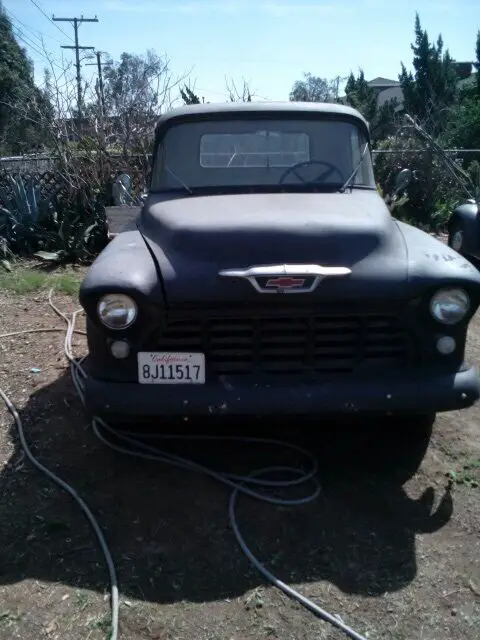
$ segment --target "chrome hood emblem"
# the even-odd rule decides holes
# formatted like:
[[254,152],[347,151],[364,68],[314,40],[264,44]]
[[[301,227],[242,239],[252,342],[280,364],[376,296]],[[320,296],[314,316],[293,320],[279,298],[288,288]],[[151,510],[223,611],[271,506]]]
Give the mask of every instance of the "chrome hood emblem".
[[323,279],[327,277],[349,275],[352,270],[346,267],[326,267],[319,265],[285,264],[283,265],[253,266],[245,269],[231,269],[219,271],[219,275],[223,277],[240,278],[247,279],[259,293],[311,293]]

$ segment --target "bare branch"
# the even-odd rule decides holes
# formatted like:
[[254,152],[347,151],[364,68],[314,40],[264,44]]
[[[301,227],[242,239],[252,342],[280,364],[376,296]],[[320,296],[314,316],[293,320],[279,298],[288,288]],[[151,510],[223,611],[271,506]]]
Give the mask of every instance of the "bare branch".
[[256,97],[253,91],[251,90],[249,82],[242,78],[243,85],[241,91],[238,90],[234,80],[232,78],[230,81],[230,85],[227,79],[225,79],[228,98],[230,102],[250,102]]

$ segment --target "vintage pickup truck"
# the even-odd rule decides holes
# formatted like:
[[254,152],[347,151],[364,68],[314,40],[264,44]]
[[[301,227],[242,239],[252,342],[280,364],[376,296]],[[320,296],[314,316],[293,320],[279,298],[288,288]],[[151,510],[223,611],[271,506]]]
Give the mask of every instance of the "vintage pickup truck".
[[135,227],[116,236],[96,259],[82,283],[80,299],[88,317],[88,375],[85,400],[91,413],[105,417],[243,415],[257,416],[350,414],[403,415],[411,424],[437,412],[469,408],[480,396],[477,370],[464,361],[466,332],[480,301],[480,274],[467,259],[429,234],[394,219],[375,187],[367,121],[354,109],[335,104],[265,103],[194,105],[172,110],[161,117],[156,130],[151,183]]

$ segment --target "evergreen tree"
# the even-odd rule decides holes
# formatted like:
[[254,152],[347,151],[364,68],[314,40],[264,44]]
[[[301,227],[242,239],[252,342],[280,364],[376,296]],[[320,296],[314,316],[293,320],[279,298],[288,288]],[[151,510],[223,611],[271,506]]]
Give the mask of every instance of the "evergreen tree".
[[457,80],[452,58],[447,50],[443,50],[443,42],[441,34],[438,38],[436,44],[429,41],[427,31],[422,28],[418,14],[416,14],[415,25],[415,43],[411,45],[414,56],[413,61],[414,73],[408,72],[402,62],[402,71],[399,78],[403,90],[405,110],[410,114],[418,118],[428,130],[435,134],[441,131],[447,118],[446,111],[455,101]]
[[[449,121],[442,136],[440,141],[444,146],[458,148],[480,148],[480,31],[478,31],[476,41],[476,61],[474,65],[476,72],[476,82],[470,82],[459,91],[458,104],[451,110]],[[480,155],[474,154],[470,154],[464,158],[463,164],[466,168],[472,161],[480,161]],[[468,80],[474,80],[473,77]]]
[[34,80],[33,64],[29,59],[24,49],[20,47],[14,36],[11,23],[0,1],[0,149],[5,153],[21,153],[42,144],[45,140],[45,133],[37,124],[39,111],[46,112],[52,117],[51,109],[45,96],[35,85]]
[[346,99],[348,104],[359,111],[369,122],[373,121],[375,117],[377,109],[377,96],[375,91],[368,83],[365,78],[363,70],[361,69],[357,78],[351,73],[347,81],[345,88]]
[[476,70],[477,92],[477,93],[480,99],[480,29],[477,33],[476,46],[476,61],[474,64],[474,66]]
[[200,104],[200,99],[189,87],[185,85],[184,88],[180,88],[180,93],[185,105]]

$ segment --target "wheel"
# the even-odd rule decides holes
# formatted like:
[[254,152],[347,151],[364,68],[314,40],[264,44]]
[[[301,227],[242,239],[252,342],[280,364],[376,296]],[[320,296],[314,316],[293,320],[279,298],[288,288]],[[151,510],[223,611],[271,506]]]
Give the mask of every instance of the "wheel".
[[465,229],[463,225],[459,220],[454,220],[449,229],[448,240],[448,245],[453,249],[462,255],[462,251],[464,244]]

